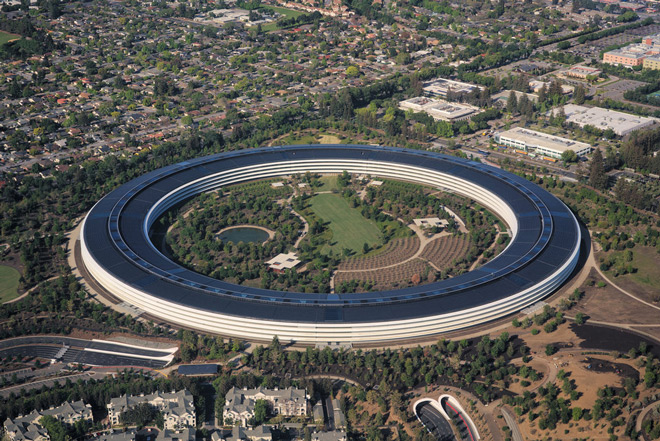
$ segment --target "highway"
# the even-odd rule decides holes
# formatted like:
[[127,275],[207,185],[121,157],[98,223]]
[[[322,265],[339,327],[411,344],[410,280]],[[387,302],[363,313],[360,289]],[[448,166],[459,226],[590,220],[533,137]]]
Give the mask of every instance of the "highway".
[[428,402],[424,402],[418,406],[417,411],[419,418],[429,432],[439,441],[456,441],[454,433],[448,421],[441,415],[439,411]]

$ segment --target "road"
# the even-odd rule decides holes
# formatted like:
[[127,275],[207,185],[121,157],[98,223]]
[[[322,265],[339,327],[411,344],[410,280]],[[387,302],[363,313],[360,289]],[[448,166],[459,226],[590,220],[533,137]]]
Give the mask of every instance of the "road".
[[456,438],[449,422],[441,415],[439,411],[428,402],[426,402],[419,405],[417,412],[420,420],[431,434],[439,441],[456,441]]
[[22,389],[28,390],[37,389],[44,387],[51,389],[57,384],[62,384],[69,380],[74,383],[81,379],[85,382],[92,378],[100,379],[106,376],[105,374],[87,372],[85,373],[76,374],[48,379],[40,380],[34,382],[8,387],[0,390],[0,397],[7,398],[13,393],[18,395]]
[[334,410],[331,397],[327,397],[325,400],[325,404],[327,416],[327,425],[326,430],[329,431],[334,431],[336,428],[334,418]]

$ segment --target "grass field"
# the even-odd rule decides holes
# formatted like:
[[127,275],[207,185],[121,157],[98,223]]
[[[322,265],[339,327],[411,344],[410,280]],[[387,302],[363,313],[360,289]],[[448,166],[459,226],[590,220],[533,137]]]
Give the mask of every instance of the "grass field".
[[634,247],[633,253],[634,251],[632,265],[637,268],[637,272],[624,276],[636,283],[650,288],[656,292],[660,292],[660,272],[657,271],[660,263],[660,256],[654,248],[648,247]]
[[322,185],[317,191],[331,191],[339,189],[337,181],[338,176],[334,175],[325,175],[318,178]]
[[[635,246],[633,250],[633,259],[631,265],[638,270],[633,273],[624,275],[614,278],[611,269],[605,273],[612,279],[612,281],[621,287],[634,293],[645,294],[653,301],[660,301],[660,272],[657,271],[660,264],[660,256],[654,247]],[[620,262],[623,259],[622,252],[615,252],[614,254]]]
[[0,304],[17,297],[18,292],[17,291],[19,285],[20,273],[15,269],[11,267],[3,265],[0,265]]
[[13,34],[2,31],[0,31],[0,45],[4,44],[12,40],[21,38],[20,37],[20,35]]
[[338,137],[334,135],[324,134],[319,134],[318,139],[318,143],[323,144],[340,144],[342,140]]
[[380,245],[382,241],[379,229],[376,223],[364,218],[358,210],[350,207],[347,201],[337,194],[318,194],[311,199],[311,207],[315,214],[325,223],[329,222],[329,228],[333,234],[330,244],[325,246],[323,252],[331,250],[337,254],[346,248],[350,249],[358,253],[362,253],[364,242],[371,247]]
[[[273,6],[263,6],[259,9],[265,9],[274,11],[288,18],[295,18],[299,16],[304,14],[304,12]],[[276,22],[272,22],[262,26],[262,32],[269,32],[278,29]]]

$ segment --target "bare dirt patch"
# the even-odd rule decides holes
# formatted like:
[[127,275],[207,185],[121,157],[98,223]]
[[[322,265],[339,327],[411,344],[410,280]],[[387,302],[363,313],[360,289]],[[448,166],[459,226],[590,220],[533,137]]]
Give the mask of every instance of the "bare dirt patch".
[[[584,294],[583,298],[571,311],[572,316],[578,312],[582,312],[594,320],[613,323],[654,324],[660,323],[660,314],[655,310],[639,302],[636,302],[612,286],[609,282],[602,279],[595,270],[592,270],[589,277],[596,282],[593,286],[583,286]],[[607,285],[601,288],[597,287],[598,281],[604,281]],[[615,281],[618,284],[620,280]]]

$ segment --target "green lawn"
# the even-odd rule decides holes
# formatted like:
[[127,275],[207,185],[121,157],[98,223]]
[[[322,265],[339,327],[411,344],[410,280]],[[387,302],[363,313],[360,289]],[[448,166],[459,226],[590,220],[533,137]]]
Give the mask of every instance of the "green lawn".
[[11,267],[3,265],[0,265],[0,304],[17,297],[18,294],[17,290],[19,285],[20,273],[15,269]]
[[339,195],[335,194],[321,194],[314,196],[311,200],[311,208],[318,217],[325,223],[329,223],[328,227],[332,232],[332,238],[330,243],[324,247],[324,251],[333,250],[333,252],[338,253],[347,248],[361,254],[365,242],[371,247],[380,245],[382,241],[379,229],[376,223],[363,217],[358,210],[350,207],[348,202]]
[[660,274],[658,271],[658,265],[660,261],[660,256],[654,248],[640,246],[633,249],[634,254],[632,265],[637,268],[637,272],[626,276],[639,284],[644,285],[655,290],[660,290]]
[[20,38],[20,35],[13,34],[2,31],[0,31],[0,45],[2,45],[12,40]]
[[[645,292],[653,299],[660,297],[660,273],[658,269],[660,261],[660,256],[654,247],[636,246],[632,249],[633,255],[632,266],[638,270],[636,272],[614,278],[612,270],[606,272],[613,282],[625,289],[630,290],[634,292],[639,291]],[[618,262],[623,261],[623,252],[614,252]]]
[[[274,11],[288,18],[295,18],[299,16],[304,14],[304,12],[273,6],[263,6],[259,9],[266,9]],[[278,29],[276,22],[272,22],[262,26],[262,32],[268,32],[273,31]]]
[[294,17],[295,18],[306,13],[299,11],[280,7],[272,6],[264,6],[260,9],[266,9],[274,11],[288,18]]
[[319,180],[323,185],[316,190],[320,191],[331,191],[339,189],[337,180],[338,176],[336,175],[324,175],[319,178]]

